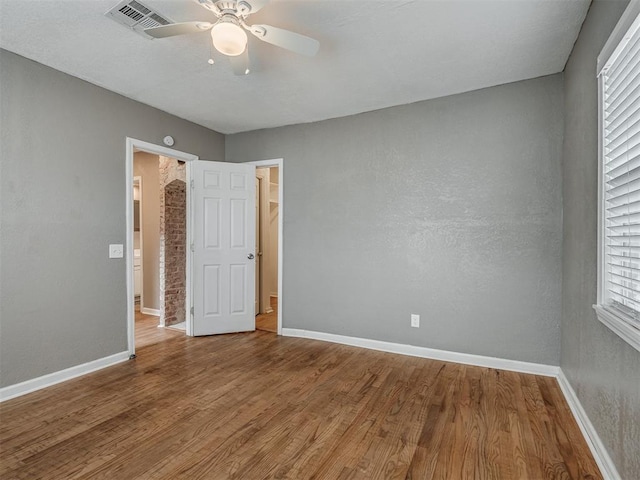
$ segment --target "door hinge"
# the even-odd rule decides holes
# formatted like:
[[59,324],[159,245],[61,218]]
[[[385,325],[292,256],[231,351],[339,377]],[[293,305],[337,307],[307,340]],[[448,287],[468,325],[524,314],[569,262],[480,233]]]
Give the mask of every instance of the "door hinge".
[[193,251],[194,253],[195,249],[193,242],[190,246],[190,249],[192,253]]
[[192,180],[194,179],[190,180],[190,188],[193,189],[195,188],[194,180]]
[[195,315],[194,314],[194,308],[195,307],[191,306],[190,311],[191,316]]

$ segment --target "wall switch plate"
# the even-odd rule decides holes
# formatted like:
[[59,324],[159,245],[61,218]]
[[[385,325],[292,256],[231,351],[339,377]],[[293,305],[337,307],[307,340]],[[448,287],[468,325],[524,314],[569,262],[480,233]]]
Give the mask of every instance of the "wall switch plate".
[[109,258],[123,258],[124,255],[124,251],[123,244],[110,244],[109,247]]
[[420,315],[416,314],[411,314],[411,327],[418,328],[419,328],[420,324]]

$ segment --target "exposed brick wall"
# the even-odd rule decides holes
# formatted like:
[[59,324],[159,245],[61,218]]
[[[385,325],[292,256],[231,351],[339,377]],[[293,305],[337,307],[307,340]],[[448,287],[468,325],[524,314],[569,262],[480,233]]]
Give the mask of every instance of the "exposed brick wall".
[[186,183],[180,180],[175,180],[164,187],[165,207],[165,221],[164,236],[165,240],[164,285],[164,320],[166,326],[172,325],[185,321],[186,269]]
[[[185,321],[186,261],[186,173],[185,164],[174,159],[160,156],[159,168],[160,172],[160,245],[159,249],[160,275],[160,324],[168,326]],[[182,188],[182,195],[178,192]]]

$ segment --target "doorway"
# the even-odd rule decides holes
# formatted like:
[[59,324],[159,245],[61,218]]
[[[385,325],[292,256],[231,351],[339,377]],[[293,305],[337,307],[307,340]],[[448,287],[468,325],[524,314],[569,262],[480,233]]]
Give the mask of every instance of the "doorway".
[[[193,155],[127,137],[126,177],[127,181],[126,198],[127,209],[126,214],[127,245],[126,252],[127,284],[127,318],[128,344],[130,355],[135,356],[136,347],[157,342],[178,335],[189,334],[189,322],[184,322],[191,306],[190,295],[190,253],[187,247],[191,240],[189,231],[190,223],[189,193],[190,169],[189,162],[198,158]],[[182,279],[175,285],[174,273]],[[183,330],[177,330],[172,325],[181,324]],[[134,176],[141,177],[135,188]],[[136,194],[140,196],[139,203],[134,202]],[[141,276],[140,283],[135,282],[137,274]],[[136,298],[140,303],[136,309]],[[134,214],[139,207],[139,215]]]
[[186,230],[187,208],[186,166],[184,162],[171,157],[135,149],[133,163],[134,180],[133,185],[133,253],[135,324],[135,342],[137,347],[156,343],[172,336],[161,328],[180,331],[184,335],[186,327]]
[[[125,257],[126,261],[127,309],[127,328],[128,348],[131,358],[135,357],[135,324],[133,260],[134,256],[133,239],[133,162],[135,151],[139,150],[150,153],[169,157],[185,162],[186,176],[186,184],[191,187],[186,189],[187,214],[186,221],[186,245],[193,245],[193,230],[198,224],[193,217],[192,189],[194,184],[192,178],[193,161],[198,160],[198,156],[166,147],[127,137],[126,144],[126,242]],[[283,217],[284,213],[283,176],[283,158],[245,163],[259,167],[278,167],[277,186],[279,205],[278,225],[277,288],[278,296],[276,301],[277,333],[282,335],[282,314],[284,302],[283,286]],[[186,250],[186,283],[185,308],[186,312],[192,312],[194,300],[192,282],[193,255],[190,247]],[[186,336],[193,336],[193,320],[186,322]]]
[[249,162],[256,166],[257,206],[256,239],[257,260],[256,265],[256,330],[260,330],[280,334],[282,329],[282,200],[282,163],[282,159],[254,162]]

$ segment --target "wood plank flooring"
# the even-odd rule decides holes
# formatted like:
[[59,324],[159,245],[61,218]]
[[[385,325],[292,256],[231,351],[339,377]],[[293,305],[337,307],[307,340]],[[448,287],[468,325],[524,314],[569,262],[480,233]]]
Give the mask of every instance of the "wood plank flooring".
[[280,337],[260,331],[251,333],[192,338],[181,335],[139,349],[134,360],[0,404],[0,478],[6,479],[344,479],[602,479],[555,379],[390,354],[312,340]]
[[275,333],[277,333],[277,315],[278,297],[270,297],[270,302],[273,312],[265,314],[260,314],[256,316],[256,329],[259,330]]
[[137,310],[135,312],[135,344],[137,349],[173,338],[185,335],[185,332],[176,330],[169,328],[158,328],[158,317],[144,314]]

